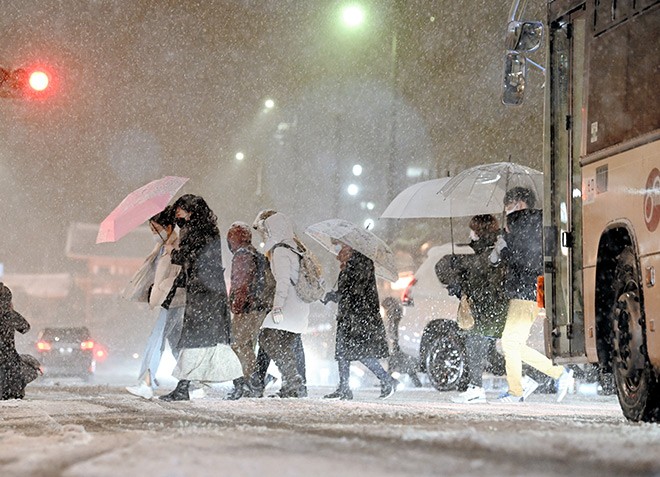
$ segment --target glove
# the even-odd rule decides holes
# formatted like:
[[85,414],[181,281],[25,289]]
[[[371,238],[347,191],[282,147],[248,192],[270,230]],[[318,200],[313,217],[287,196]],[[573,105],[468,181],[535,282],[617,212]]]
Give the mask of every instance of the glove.
[[500,254],[503,249],[507,247],[507,243],[501,235],[498,235],[497,240],[495,244],[495,250],[497,250]]
[[500,256],[503,249],[507,247],[507,243],[506,242],[501,235],[499,235],[492,251],[489,257],[490,262],[493,264],[497,264],[500,260]]
[[271,313],[271,317],[274,323],[278,324],[282,322],[284,318],[281,308],[274,308]]
[[332,301],[334,302],[338,302],[338,293],[334,290],[330,290],[332,291],[327,292],[324,297],[320,300],[323,305],[327,304],[327,303]]

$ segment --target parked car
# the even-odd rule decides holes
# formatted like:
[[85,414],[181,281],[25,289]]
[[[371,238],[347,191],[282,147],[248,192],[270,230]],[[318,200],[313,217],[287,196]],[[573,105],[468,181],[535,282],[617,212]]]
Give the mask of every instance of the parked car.
[[72,376],[79,377],[87,381],[91,379],[95,371],[96,366],[95,355],[95,344],[88,329],[84,327],[49,327],[40,331],[37,338],[36,347],[45,376]]

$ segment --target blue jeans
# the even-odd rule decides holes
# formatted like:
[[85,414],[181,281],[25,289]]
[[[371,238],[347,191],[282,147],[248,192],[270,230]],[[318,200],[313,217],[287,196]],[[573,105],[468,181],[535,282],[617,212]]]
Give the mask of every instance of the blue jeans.
[[173,354],[176,360],[180,351],[176,346],[179,340],[183,323],[184,307],[178,307],[167,310],[161,308],[156,322],[148,339],[143,355],[143,359],[139,375],[139,380],[147,382],[147,375],[149,375],[149,383],[152,388],[158,386],[155,377],[165,348],[166,340],[169,342]]

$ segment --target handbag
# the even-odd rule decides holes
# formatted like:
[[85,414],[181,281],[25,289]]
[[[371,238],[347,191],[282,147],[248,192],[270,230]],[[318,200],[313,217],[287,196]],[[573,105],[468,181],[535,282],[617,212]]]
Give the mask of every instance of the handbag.
[[474,317],[472,313],[470,301],[466,294],[462,294],[457,314],[457,323],[460,329],[465,330],[469,330],[473,328],[475,323]]
[[152,253],[147,258],[141,267],[137,271],[126,286],[120,293],[123,298],[130,301],[145,302],[149,302],[149,295],[151,286],[153,286],[155,277],[155,261],[157,258],[157,253]]

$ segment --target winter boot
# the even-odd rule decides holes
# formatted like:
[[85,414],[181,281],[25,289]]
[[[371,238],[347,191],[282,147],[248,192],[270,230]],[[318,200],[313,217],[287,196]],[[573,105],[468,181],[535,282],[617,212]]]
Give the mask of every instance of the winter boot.
[[281,398],[302,398],[307,397],[307,389],[305,383],[300,375],[295,375],[290,382],[284,381],[280,390],[274,395]]
[[239,377],[241,378],[234,379],[233,382],[234,387],[233,391],[226,396],[224,400],[237,400],[244,396],[244,385],[246,381],[244,377]]
[[166,395],[160,396],[159,399],[167,402],[174,401],[179,401],[190,400],[189,394],[188,390],[189,390],[190,380],[180,380],[177,385],[175,389],[170,393]]
[[381,393],[379,397],[381,399],[387,399],[397,390],[397,386],[401,383],[397,380],[393,378],[389,380],[381,382]]
[[264,383],[258,373],[253,373],[249,378],[245,380],[245,389],[243,393],[244,397],[262,398],[264,394]]
[[339,399],[340,400],[353,400],[353,394],[349,387],[344,388],[340,386],[338,389],[331,393],[323,396],[324,399],[335,400]]

